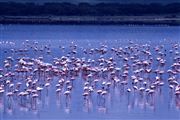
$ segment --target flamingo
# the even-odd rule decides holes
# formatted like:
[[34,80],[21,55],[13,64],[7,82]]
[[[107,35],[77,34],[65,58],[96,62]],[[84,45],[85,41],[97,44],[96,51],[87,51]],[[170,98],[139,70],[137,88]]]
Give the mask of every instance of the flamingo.
[[35,93],[32,95],[32,105],[33,109],[36,109],[37,105],[37,99],[39,95]]

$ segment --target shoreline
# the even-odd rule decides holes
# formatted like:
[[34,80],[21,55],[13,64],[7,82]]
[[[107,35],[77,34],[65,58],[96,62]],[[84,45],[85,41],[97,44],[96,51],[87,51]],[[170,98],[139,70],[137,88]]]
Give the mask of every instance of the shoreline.
[[62,25],[161,25],[176,26],[180,26],[180,18],[179,16],[174,17],[160,16],[0,16],[0,24],[37,24]]

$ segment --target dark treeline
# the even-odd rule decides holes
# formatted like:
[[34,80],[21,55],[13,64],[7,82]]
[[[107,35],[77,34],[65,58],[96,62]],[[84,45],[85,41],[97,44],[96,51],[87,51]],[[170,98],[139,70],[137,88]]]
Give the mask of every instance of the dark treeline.
[[175,15],[180,13],[180,3],[173,3],[164,5],[156,3],[148,4],[128,4],[108,3],[101,3],[97,4],[81,3],[77,4],[67,3],[47,3],[41,4],[29,3],[25,3],[5,2],[0,2],[0,15],[3,16],[30,16],[45,16],[49,15],[66,16],[110,16],[129,15],[150,15],[173,14]]

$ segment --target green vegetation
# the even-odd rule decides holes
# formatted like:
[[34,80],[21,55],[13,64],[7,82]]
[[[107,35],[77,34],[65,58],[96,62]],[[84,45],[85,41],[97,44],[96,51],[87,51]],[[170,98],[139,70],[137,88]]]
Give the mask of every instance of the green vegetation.
[[42,4],[28,3],[5,2],[0,2],[0,23],[10,23],[33,24],[161,24],[176,25],[180,25],[180,3],[162,4],[153,3],[149,4],[129,4],[109,3],[101,3],[97,4],[81,3],[77,4],[67,3],[46,3]]
[[25,3],[5,2],[0,2],[0,14],[1,16],[5,15],[14,16],[45,16],[49,15],[62,16],[111,16],[130,15],[148,15],[171,14],[175,15],[180,13],[180,3],[175,3],[164,5],[155,3],[149,4],[128,4],[108,3],[104,3],[94,4],[92,5],[88,3],[81,3],[77,4],[67,3],[45,3],[41,5],[40,4],[30,3]]

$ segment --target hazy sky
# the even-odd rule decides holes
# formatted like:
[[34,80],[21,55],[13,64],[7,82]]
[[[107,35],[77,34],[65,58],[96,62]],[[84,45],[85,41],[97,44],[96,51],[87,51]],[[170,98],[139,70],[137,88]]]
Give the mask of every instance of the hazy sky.
[[95,3],[102,2],[112,2],[127,3],[153,3],[151,2],[158,3],[165,3],[163,4],[175,2],[180,2],[180,0],[0,0],[2,2],[10,1],[19,2],[36,2],[40,3],[49,2],[70,2],[74,3],[83,2]]

